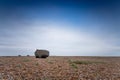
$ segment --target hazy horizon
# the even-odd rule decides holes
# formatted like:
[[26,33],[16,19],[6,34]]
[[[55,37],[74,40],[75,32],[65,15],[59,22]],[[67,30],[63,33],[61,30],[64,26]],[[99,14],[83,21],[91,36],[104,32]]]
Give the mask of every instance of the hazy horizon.
[[120,56],[120,1],[118,0],[0,0],[0,56],[16,56],[20,54],[21,55],[34,55],[35,50],[38,49],[46,49],[50,51],[50,55],[61,56]]

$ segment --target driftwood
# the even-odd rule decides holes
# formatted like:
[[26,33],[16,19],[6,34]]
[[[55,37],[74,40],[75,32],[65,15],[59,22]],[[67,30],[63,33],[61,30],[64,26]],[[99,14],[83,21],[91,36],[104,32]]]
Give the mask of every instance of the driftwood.
[[49,56],[49,51],[47,50],[38,50],[38,48],[35,52],[35,57],[38,58],[45,58]]

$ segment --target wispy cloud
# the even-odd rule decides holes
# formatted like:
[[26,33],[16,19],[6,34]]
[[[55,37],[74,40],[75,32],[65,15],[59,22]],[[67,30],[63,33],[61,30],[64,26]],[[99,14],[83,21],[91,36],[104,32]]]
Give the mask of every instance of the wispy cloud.
[[[73,26],[68,25],[70,24],[62,24],[58,23],[56,24],[47,22],[44,25],[40,23],[38,22],[40,21],[36,21],[30,24],[32,25],[30,26],[20,30],[20,28],[16,29],[10,29],[5,33],[9,33],[8,35],[12,37],[7,39],[3,37],[3,41],[2,39],[1,42],[0,47],[1,51],[1,55],[5,55],[3,53],[8,53],[7,51],[9,50],[9,54],[12,54],[17,55],[23,53],[21,54],[25,55],[29,53],[29,54],[34,55],[35,48],[36,49],[46,49],[50,50],[52,56],[53,55],[65,55],[67,56],[72,55],[70,56],[75,55],[79,56],[82,55],[96,56],[99,55],[108,55],[108,52],[110,56],[111,52],[118,52],[120,51],[120,47],[118,46],[112,45],[114,42],[109,43],[107,42],[103,39],[96,35],[94,35],[88,32],[83,32],[81,28],[81,30],[74,29]],[[23,27],[27,26],[28,25],[24,25]],[[45,22],[41,22],[44,23],[45,23]],[[107,40],[109,40],[108,38]],[[20,24],[19,25],[20,27]]]

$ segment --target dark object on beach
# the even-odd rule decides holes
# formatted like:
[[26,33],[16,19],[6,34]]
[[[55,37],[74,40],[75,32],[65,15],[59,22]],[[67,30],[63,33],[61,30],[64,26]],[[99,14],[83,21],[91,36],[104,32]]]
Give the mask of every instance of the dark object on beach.
[[47,50],[38,50],[38,48],[35,52],[35,57],[38,58],[45,58],[49,56],[49,51]]
[[18,55],[18,57],[21,57],[21,55]]
[[27,55],[28,58],[30,55]]

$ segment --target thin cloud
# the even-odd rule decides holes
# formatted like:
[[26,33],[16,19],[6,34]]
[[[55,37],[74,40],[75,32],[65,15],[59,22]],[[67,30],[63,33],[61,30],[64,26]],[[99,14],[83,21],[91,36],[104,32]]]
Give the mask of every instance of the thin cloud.
[[[33,22],[30,27],[26,28],[25,32],[23,31],[19,32],[25,35],[12,34],[12,36],[15,38],[9,39],[12,41],[9,43],[7,39],[6,42],[10,44],[6,44],[0,46],[1,49],[3,49],[2,52],[5,53],[6,53],[6,50],[4,49],[9,49],[9,53],[19,54],[22,50],[24,55],[29,52],[29,54],[33,55],[34,51],[36,48],[43,49],[47,49],[51,51],[51,55],[63,55],[67,56],[71,55],[72,56],[77,55],[75,56],[86,55],[104,55],[114,51],[119,51],[119,47],[113,46],[112,45],[107,43],[103,40],[94,35],[91,34],[86,32],[86,33],[79,30],[79,31],[75,29],[70,28],[64,27],[67,26],[71,26],[66,24],[65,25],[61,24],[56,25],[52,24],[47,24],[44,26],[38,23],[33,24]],[[15,29],[16,31],[16,32],[20,30]],[[15,37],[17,36],[19,36],[20,37]],[[26,51],[29,50],[31,51]],[[13,30],[14,32],[14,29]]]

